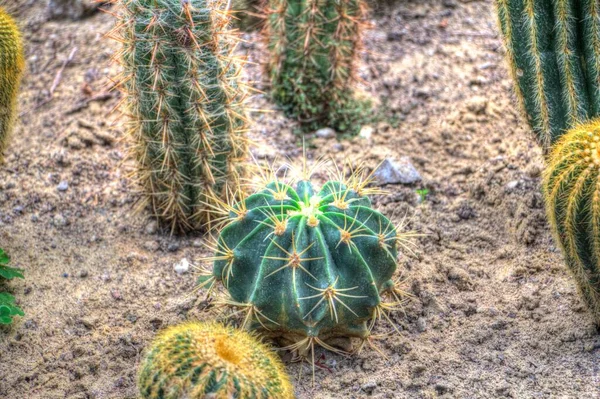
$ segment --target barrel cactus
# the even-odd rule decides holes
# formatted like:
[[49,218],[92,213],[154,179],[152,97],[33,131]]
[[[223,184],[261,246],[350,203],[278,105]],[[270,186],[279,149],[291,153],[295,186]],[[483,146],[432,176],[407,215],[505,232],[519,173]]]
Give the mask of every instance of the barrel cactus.
[[330,180],[317,190],[307,174],[296,181],[282,181],[272,176],[264,187],[231,207],[228,223],[221,231],[216,242],[213,269],[200,276],[200,284],[212,287],[218,282],[223,283],[230,297],[224,302],[245,314],[243,326],[259,330],[268,336],[278,338],[302,354],[314,353],[314,346],[319,345],[331,350],[337,350],[329,344],[332,339],[357,337],[367,343],[374,320],[384,317],[389,318],[387,313],[403,300],[393,278],[397,263],[398,248],[406,237],[383,214],[372,208],[368,195],[373,189],[367,186],[368,180],[355,173],[345,180]]
[[567,264],[575,279],[582,297],[594,316],[595,323],[600,326],[600,125],[600,118],[590,122],[576,126],[560,139],[555,145],[548,159],[548,166],[545,172],[543,185],[546,199],[548,216],[557,240],[562,248]]
[[178,399],[182,398],[195,399],[213,398],[266,399],[294,399],[293,389],[283,365],[275,353],[268,347],[246,332],[214,323],[201,323],[195,322],[172,327],[162,332],[152,345],[140,368],[138,385],[142,399]]
[[270,53],[270,59],[267,67],[272,87],[272,95],[276,103],[290,116],[299,120],[306,129],[329,127],[341,132],[358,133],[367,110],[367,103],[355,97],[352,84],[356,79],[357,60],[362,44],[362,39],[366,15],[366,7],[363,0],[269,0],[268,5],[265,35]]
[[21,77],[25,67],[24,55],[21,35],[15,22],[7,12],[0,6],[0,162],[3,162],[3,156],[9,141],[16,114],[16,108],[17,96]]
[[547,151],[556,140],[579,122],[600,116],[600,3],[596,0],[496,0],[501,30],[504,40],[511,73],[515,82],[515,91],[530,124],[543,148]]
[[138,162],[137,176],[156,217],[174,230],[186,231],[199,229],[212,222],[215,216],[215,203],[240,176],[247,147],[244,135],[247,126],[243,102],[246,94],[238,81],[241,66],[231,53],[237,39],[227,28],[229,20],[224,0],[119,0],[120,8],[115,35],[123,44],[121,60],[125,73],[122,85],[127,98],[134,157]]

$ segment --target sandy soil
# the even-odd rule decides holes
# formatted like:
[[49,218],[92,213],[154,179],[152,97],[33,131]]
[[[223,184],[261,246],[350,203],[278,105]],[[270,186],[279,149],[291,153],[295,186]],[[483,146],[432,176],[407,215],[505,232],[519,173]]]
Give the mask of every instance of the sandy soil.
[[[550,398],[600,398],[600,338],[577,295],[547,228],[539,186],[542,157],[514,106],[491,1],[419,0],[377,5],[361,70],[365,91],[377,101],[388,121],[377,124],[371,140],[311,139],[309,157],[331,154],[339,161],[362,158],[372,167],[386,157],[410,156],[424,180],[416,186],[389,186],[390,194],[374,199],[379,208],[398,221],[407,213],[411,227],[424,233],[414,254],[406,254],[401,261],[408,289],[415,297],[403,312],[391,315],[402,334],[382,322],[377,326],[383,357],[371,349],[349,358],[322,351],[314,389],[310,383],[310,366],[286,361],[299,398]],[[119,69],[109,61],[117,45],[101,37],[113,24],[110,15],[98,14],[79,22],[46,22],[40,0],[0,0],[15,12],[26,38],[28,67],[20,102],[20,118],[6,163],[0,169],[0,242],[28,278],[8,285],[27,315],[0,333],[0,397],[10,399],[135,398],[136,365],[157,330],[185,320],[215,317],[191,292],[195,283],[192,273],[177,275],[172,266],[183,258],[195,262],[205,254],[202,236],[174,237],[157,229],[146,213],[135,213],[135,190],[127,176],[134,166],[124,159],[123,128],[111,113],[120,96],[106,91]],[[259,144],[253,153],[259,158],[273,159],[274,153],[300,159],[299,138],[292,133],[294,125],[277,112],[255,113],[251,137]],[[239,50],[258,62],[263,54],[255,33],[246,33],[249,42]],[[251,101],[252,108],[274,110],[266,97],[257,94]],[[247,79],[261,81],[261,68],[250,64]],[[52,95],[54,79],[71,53],[72,57]],[[419,201],[415,189],[430,189],[426,201]]]

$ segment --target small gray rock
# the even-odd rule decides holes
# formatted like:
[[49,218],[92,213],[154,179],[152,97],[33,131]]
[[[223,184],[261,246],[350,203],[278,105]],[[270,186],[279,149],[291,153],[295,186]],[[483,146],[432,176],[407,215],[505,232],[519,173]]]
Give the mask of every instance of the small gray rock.
[[409,157],[401,157],[399,161],[390,158],[386,158],[373,175],[379,185],[392,184],[412,184],[422,180],[421,176],[414,166],[412,164]]
[[377,386],[376,382],[372,381],[369,381],[367,382],[361,386],[361,390],[362,390],[368,394],[371,395],[377,387]]
[[189,262],[185,257],[178,262],[174,264],[174,271],[178,274],[183,274],[188,272],[190,267],[190,263]]
[[323,128],[316,131],[315,135],[319,138],[331,139],[336,137],[336,132],[334,129],[328,128]]
[[60,182],[57,187],[57,190],[63,192],[67,190],[68,190],[69,184],[68,186],[68,182],[63,180],[63,181]]

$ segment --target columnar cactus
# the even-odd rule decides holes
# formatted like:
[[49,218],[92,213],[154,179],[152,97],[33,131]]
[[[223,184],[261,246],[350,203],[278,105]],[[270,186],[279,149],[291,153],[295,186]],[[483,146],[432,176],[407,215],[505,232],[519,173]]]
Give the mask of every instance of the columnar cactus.
[[131,135],[134,143],[133,154],[139,163],[137,173],[155,215],[174,230],[196,230],[211,222],[215,215],[215,203],[240,176],[242,161],[246,154],[244,93],[238,81],[240,71],[239,63],[231,53],[237,39],[227,29],[229,18],[225,11],[226,3],[222,0],[114,0],[120,3],[119,22],[116,29],[117,39],[123,43],[122,62],[125,72],[123,83],[131,116]]
[[506,47],[511,73],[515,82],[515,91],[538,140],[546,151],[563,134],[578,123],[600,115],[600,3],[596,0],[496,0],[500,26]]
[[[213,270],[200,277],[200,282],[207,287],[221,281],[231,297],[225,302],[245,313],[244,326],[261,330],[269,335],[282,338],[302,353],[313,351],[315,343],[332,350],[327,341],[332,337],[355,337],[367,339],[374,322],[401,301],[392,278],[396,269],[398,246],[405,237],[383,214],[373,209],[367,194],[373,189],[365,187],[368,181],[355,174],[345,181],[329,181],[317,191],[307,173],[294,185],[273,178],[260,190],[231,207],[228,223],[222,230],[216,244]],[[388,295],[398,301],[393,304],[383,301]]]
[[268,18],[265,33],[270,53],[268,71],[271,81],[273,98],[288,115],[298,119],[307,128],[331,127],[341,132],[358,132],[367,104],[356,99],[353,92],[352,84],[356,79],[357,60],[361,46],[366,7],[363,0],[269,0]]
[[178,399],[182,398],[195,399],[213,398],[218,399],[234,398],[245,399],[294,399],[293,390],[283,365],[275,353],[268,347],[246,332],[214,323],[190,323],[169,328],[160,334],[151,347],[146,357],[141,364],[138,383],[142,399]]
[[547,212],[557,240],[562,248],[568,267],[574,276],[580,292],[584,300],[593,314],[595,322],[600,326],[600,118],[590,122],[576,126],[560,139],[555,145],[548,159],[549,163],[545,172],[543,185],[547,204]]
[[5,10],[0,7],[0,162],[3,162],[3,156],[9,141],[15,118],[17,97],[21,77],[24,70],[25,64],[21,35],[15,22]]

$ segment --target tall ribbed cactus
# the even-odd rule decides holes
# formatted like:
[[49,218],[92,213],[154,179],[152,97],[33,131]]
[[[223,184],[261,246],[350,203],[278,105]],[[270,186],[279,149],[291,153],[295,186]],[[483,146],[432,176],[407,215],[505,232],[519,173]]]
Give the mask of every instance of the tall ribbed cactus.
[[548,159],[549,164],[545,172],[543,185],[546,198],[548,216],[557,240],[561,246],[568,266],[574,276],[580,292],[593,315],[596,323],[600,326],[600,118],[584,124],[578,125],[561,138],[555,145]]
[[296,118],[308,128],[330,127],[342,132],[358,132],[366,110],[366,103],[358,100],[354,96],[352,83],[356,80],[357,59],[361,48],[366,6],[362,0],[269,0],[268,19],[265,33],[270,53],[268,68],[272,86],[272,94],[275,100],[289,116]]
[[142,399],[227,399],[231,398],[248,399],[294,399],[294,393],[283,365],[275,353],[248,333],[214,323],[189,323],[169,328],[161,333],[153,344],[141,365],[138,384]]
[[546,151],[563,134],[578,123],[600,115],[600,2],[596,0],[496,0],[500,26],[506,47],[511,73],[516,83],[515,88],[517,96],[540,143]]
[[[271,175],[265,187],[231,207],[230,215],[215,245],[214,268],[199,278],[202,284],[211,286],[218,281],[224,285],[231,297],[225,302],[245,313],[244,325],[284,339],[292,343],[291,347],[302,351],[313,350],[315,343],[331,349],[326,340],[335,337],[349,337],[368,338],[374,322],[401,301],[392,278],[396,269],[398,246],[407,236],[400,232],[383,214],[373,209],[367,195],[372,189],[366,187],[368,181],[356,173],[344,181],[328,181],[317,191],[310,181],[308,172],[295,183],[281,181]],[[388,303],[382,299],[388,294],[398,302]]]
[[163,222],[178,230],[195,230],[211,222],[215,213],[215,204],[218,198],[223,196],[228,185],[233,185],[239,178],[247,147],[244,135],[246,124],[243,103],[245,95],[238,82],[240,70],[239,63],[231,53],[237,39],[226,29],[230,18],[225,11],[226,3],[222,0],[113,0],[121,5],[116,31],[117,39],[124,44],[121,57],[125,72],[123,86],[128,100],[134,156],[138,162],[137,174],[155,215]]
[[16,107],[17,95],[21,78],[25,65],[22,42],[20,33],[16,24],[4,9],[0,7],[0,162],[3,161],[4,152],[8,144],[16,113]]

